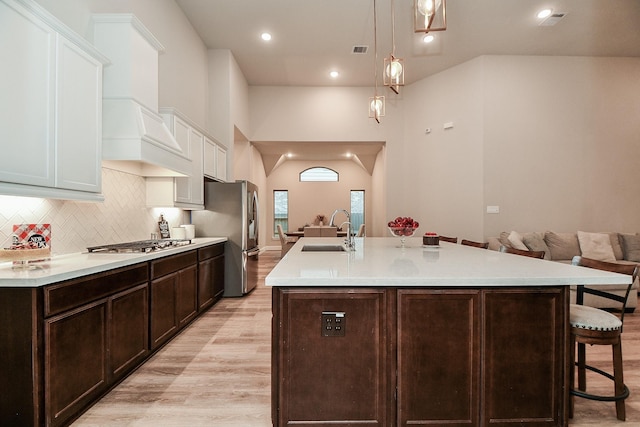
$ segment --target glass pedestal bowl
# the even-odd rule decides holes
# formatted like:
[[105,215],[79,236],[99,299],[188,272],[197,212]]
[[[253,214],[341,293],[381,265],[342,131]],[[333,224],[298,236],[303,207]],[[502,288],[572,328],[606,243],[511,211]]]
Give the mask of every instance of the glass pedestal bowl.
[[405,244],[406,238],[414,235],[417,228],[409,227],[388,227],[389,230],[392,236],[400,238],[400,247],[405,249]]

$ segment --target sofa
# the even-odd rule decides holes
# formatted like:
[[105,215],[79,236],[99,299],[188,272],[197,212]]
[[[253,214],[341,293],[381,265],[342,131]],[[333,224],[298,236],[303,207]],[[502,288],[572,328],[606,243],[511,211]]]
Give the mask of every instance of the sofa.
[[[551,231],[539,232],[523,232],[511,231],[509,232],[502,232],[499,236],[487,238],[490,250],[499,250],[500,246],[504,246],[527,250],[544,251],[546,260],[571,264],[573,257],[578,256],[612,262],[621,263],[640,263],[640,234],[626,234],[614,232],[587,232],[581,231],[560,233]],[[584,305],[602,308],[610,308],[611,301],[592,295],[585,295]],[[638,305],[638,280],[633,285],[626,304],[626,311],[633,312]],[[607,286],[606,290],[613,293],[624,296],[626,286]],[[575,287],[571,289],[571,302],[575,302]]]

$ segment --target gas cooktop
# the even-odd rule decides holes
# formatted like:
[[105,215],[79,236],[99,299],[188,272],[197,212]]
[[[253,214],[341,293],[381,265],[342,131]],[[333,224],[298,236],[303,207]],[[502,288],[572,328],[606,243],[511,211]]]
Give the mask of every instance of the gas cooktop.
[[137,253],[145,253],[174,247],[187,245],[192,243],[190,239],[154,239],[150,240],[146,240],[122,243],[104,245],[89,247],[87,248],[88,252],[93,253],[99,252],[104,253],[128,253],[132,252]]

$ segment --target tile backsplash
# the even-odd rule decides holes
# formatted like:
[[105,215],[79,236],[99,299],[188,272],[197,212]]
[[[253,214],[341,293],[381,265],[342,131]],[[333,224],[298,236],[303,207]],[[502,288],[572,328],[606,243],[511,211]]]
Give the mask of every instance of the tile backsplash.
[[11,245],[13,224],[30,223],[51,223],[52,235],[51,248],[54,255],[87,251],[87,247],[97,245],[148,239],[151,233],[158,231],[158,218],[162,212],[171,227],[189,223],[189,212],[176,208],[147,208],[146,203],[146,187],[144,178],[114,170],[102,168],[104,202],[97,203],[47,199],[0,196],[0,247],[7,247]]

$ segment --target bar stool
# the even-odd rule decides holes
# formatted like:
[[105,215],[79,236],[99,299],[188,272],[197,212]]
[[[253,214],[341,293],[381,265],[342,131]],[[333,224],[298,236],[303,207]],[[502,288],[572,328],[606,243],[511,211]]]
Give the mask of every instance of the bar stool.
[[479,248],[486,249],[488,249],[490,243],[486,242],[478,242],[465,239],[462,239],[460,243],[463,245]]
[[[638,276],[638,264],[618,264],[576,256],[572,259],[572,264],[592,268],[630,275],[630,283],[627,288],[625,295],[621,296],[598,289],[589,288],[583,285],[576,285],[576,304],[570,305],[570,326],[571,346],[570,375],[571,381],[569,411],[569,416],[573,417],[574,407],[574,396],[601,401],[616,401],[616,415],[618,419],[624,421],[626,417],[625,400],[629,395],[629,389],[624,383],[621,338],[626,302],[632,286]],[[611,345],[613,352],[613,376],[609,373],[586,364],[586,344],[593,345]],[[614,394],[607,396],[591,394],[586,392],[586,373],[587,369],[614,381]],[[616,301],[620,308],[612,311],[619,313],[619,317],[607,311],[592,307],[582,305],[585,293]],[[578,366],[578,387],[575,389],[575,366]],[[577,342],[578,361],[575,360],[575,350]]]
[[504,245],[500,247],[499,251],[504,253],[508,253],[536,258],[543,259],[545,255],[545,251],[533,251],[523,250],[505,246]]
[[439,238],[440,241],[442,241],[457,244],[458,240],[458,238],[456,237],[449,237],[440,235]]

